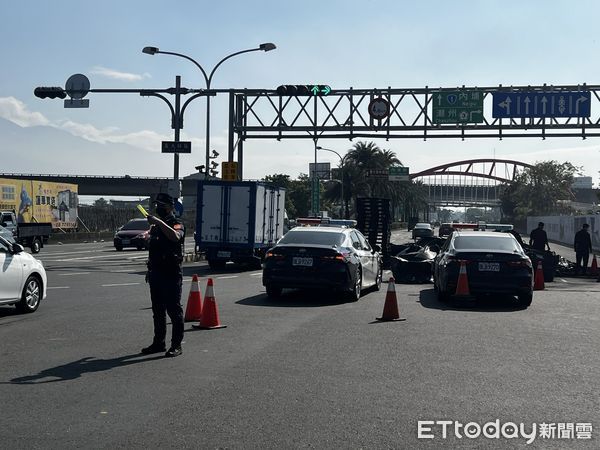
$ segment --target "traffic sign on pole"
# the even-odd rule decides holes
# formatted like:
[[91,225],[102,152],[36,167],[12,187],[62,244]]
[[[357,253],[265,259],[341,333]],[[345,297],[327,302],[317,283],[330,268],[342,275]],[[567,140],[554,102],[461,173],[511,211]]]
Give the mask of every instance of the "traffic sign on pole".
[[222,180],[235,181],[237,180],[238,164],[236,161],[222,161]]
[[390,166],[389,169],[389,175],[388,177],[389,181],[409,181],[410,177],[409,176],[409,167],[399,166]]
[[500,92],[493,92],[493,103],[492,114],[494,118],[525,118],[538,117],[542,118],[546,117],[550,118],[569,117],[589,117],[591,113],[591,93],[588,91],[573,91],[545,92],[535,91],[513,92]]
[[483,99],[484,95],[481,90],[471,89],[463,90],[441,90],[432,93],[432,107],[433,123],[437,124],[452,123],[483,123]]
[[191,153],[191,141],[162,141],[162,153]]
[[319,215],[320,207],[320,183],[319,178],[313,176],[312,181],[312,194],[311,196],[312,202],[311,206],[312,212],[315,217]]

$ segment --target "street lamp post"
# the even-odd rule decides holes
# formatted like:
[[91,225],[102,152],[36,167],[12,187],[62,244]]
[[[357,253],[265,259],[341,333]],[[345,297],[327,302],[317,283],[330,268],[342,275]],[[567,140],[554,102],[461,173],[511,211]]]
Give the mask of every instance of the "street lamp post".
[[[228,55],[223,58],[216,64],[208,75],[202,66],[194,59],[186,55],[178,53],[158,50],[160,49],[156,47],[144,47],[142,52],[150,55],[159,54],[163,54],[177,56],[181,57],[190,61],[200,70],[206,83],[206,89],[210,91],[212,79],[215,72],[220,65],[227,60],[235,56],[245,53],[257,51],[270,51],[276,48],[275,44],[271,43],[262,43],[258,47],[239,51]],[[210,95],[207,95],[206,118],[206,140],[205,138],[206,148],[205,155],[206,159],[205,163],[206,177],[208,178],[210,159]]]
[[[328,151],[336,154],[340,159],[340,164],[341,186],[341,196],[342,200],[341,213],[342,218],[347,218],[347,212],[344,207],[345,206],[344,187],[344,159],[337,151],[319,146],[315,146],[315,172],[316,170],[316,151],[321,150]],[[346,212],[346,214],[343,213]]]

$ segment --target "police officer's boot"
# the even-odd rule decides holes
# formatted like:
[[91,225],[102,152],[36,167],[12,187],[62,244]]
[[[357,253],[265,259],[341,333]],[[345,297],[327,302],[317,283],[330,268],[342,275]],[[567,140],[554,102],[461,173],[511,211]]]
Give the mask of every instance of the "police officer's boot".
[[166,348],[164,343],[154,342],[150,345],[150,346],[142,348],[141,353],[144,354],[149,354],[165,352]]
[[178,356],[182,354],[182,350],[181,345],[177,345],[179,346],[171,346],[167,352],[165,354],[166,357],[174,357]]

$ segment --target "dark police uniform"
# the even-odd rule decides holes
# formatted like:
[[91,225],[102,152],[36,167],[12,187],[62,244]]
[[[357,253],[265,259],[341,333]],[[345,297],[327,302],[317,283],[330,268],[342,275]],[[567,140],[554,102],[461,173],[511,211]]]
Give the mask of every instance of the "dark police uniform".
[[171,214],[161,219],[180,234],[179,242],[173,242],[165,236],[158,225],[151,225],[150,234],[148,269],[148,280],[150,287],[154,325],[154,337],[153,346],[164,347],[166,335],[166,312],[169,316],[172,324],[172,334],[171,347],[180,347],[183,338],[184,328],[183,312],[181,303],[182,285],[182,269],[185,229],[182,222],[173,215]]
[[587,230],[589,225],[585,224],[582,229],[578,231],[575,235],[574,240],[574,249],[576,253],[576,259],[575,274],[578,275],[581,271],[584,275],[586,273],[589,259],[590,252],[592,251],[592,247],[591,236]]

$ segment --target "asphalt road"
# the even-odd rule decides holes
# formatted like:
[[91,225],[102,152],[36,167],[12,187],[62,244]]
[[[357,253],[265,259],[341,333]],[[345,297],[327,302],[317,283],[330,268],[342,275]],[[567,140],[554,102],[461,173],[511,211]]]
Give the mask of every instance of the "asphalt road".
[[599,410],[600,284],[590,279],[558,279],[535,293],[531,308],[519,310],[511,298],[493,298],[484,302],[462,301],[444,305],[438,302],[430,284],[395,285],[401,315],[406,321],[381,323],[373,320],[381,315],[387,288],[364,295],[358,303],[343,303],[324,293],[288,292],[278,301],[267,300],[259,271],[233,268],[211,274],[203,262],[185,264],[184,303],[189,291],[192,273],[200,274],[203,294],[208,276],[213,276],[220,317],[225,329],[207,331],[195,330],[187,323],[182,357],[140,356],[139,349],[151,341],[152,325],[148,288],[144,281],[145,252],[132,251],[116,252],[107,242],[46,247],[39,256],[47,267],[50,290],[36,314],[16,315],[12,307],[0,307],[0,448],[486,448],[525,447],[525,438],[457,438],[450,429],[445,440],[440,425],[432,431],[434,439],[418,439],[418,421],[501,422],[524,423],[528,432],[534,423],[592,424],[592,440],[573,438],[542,439],[539,433],[529,448],[598,448]]

